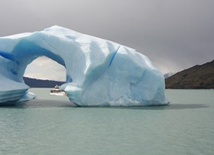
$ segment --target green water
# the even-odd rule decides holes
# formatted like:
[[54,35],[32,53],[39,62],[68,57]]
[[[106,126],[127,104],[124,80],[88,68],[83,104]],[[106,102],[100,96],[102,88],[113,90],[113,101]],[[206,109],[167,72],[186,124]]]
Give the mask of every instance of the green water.
[[142,154],[157,155],[175,154],[182,155],[214,155],[214,90],[167,90],[166,93],[171,102],[170,106],[133,108],[81,108],[73,107],[69,102],[66,97],[57,97],[49,95],[48,89],[31,89],[38,95],[38,99],[19,106],[13,107],[0,107],[0,155],[64,155],[144,155]]

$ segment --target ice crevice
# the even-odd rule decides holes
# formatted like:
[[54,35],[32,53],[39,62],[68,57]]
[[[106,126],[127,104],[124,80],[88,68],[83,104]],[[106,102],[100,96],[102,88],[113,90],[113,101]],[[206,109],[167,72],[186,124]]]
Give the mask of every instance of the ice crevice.
[[114,53],[110,61],[109,66],[110,67],[118,51],[120,47],[120,45]]

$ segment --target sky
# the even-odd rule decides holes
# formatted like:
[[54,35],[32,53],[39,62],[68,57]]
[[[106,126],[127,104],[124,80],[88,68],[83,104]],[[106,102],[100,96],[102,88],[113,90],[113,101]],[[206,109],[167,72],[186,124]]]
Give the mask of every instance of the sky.
[[[28,32],[39,31],[51,26],[56,25],[62,26],[76,31],[116,42],[128,46],[149,57],[155,66],[163,73],[173,72],[174,73],[198,64],[202,64],[214,59],[214,0],[29,0],[0,0],[0,36],[5,36],[19,33]],[[43,57],[36,60],[27,67],[25,74],[27,76],[47,79],[64,80],[65,76],[65,69],[61,66],[49,59]]]

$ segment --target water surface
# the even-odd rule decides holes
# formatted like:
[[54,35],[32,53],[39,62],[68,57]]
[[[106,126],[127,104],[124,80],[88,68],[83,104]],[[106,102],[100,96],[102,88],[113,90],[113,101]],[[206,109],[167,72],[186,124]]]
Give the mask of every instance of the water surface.
[[213,155],[214,153],[214,96],[214,90],[167,90],[166,93],[171,102],[170,106],[146,107],[124,107],[112,108],[108,107],[102,108],[81,108],[75,107],[70,103],[66,97],[49,96],[49,89],[32,89],[31,91],[37,94],[38,98],[23,105],[0,108],[0,155],[27,155],[31,154],[44,155],[68,155],[72,154],[77,155],[126,155],[159,154],[157,155],[175,154],[202,155],[200,154]]

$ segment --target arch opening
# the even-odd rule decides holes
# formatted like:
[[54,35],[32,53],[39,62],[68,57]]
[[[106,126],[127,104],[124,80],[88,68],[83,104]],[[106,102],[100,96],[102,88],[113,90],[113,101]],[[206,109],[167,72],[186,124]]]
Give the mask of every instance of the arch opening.
[[55,100],[57,99],[57,95],[56,97],[52,96],[53,94],[52,92],[50,97],[50,91],[57,86],[59,86],[65,83],[66,81],[66,70],[64,66],[60,64],[45,56],[41,56],[32,61],[30,64],[28,64],[25,70],[23,77],[24,82],[32,89],[28,90],[33,93],[40,99],[47,98]]
[[23,76],[24,77],[36,79],[45,80],[55,81],[66,82],[66,71],[65,67],[49,58],[45,56],[40,56],[34,60],[29,64],[27,66],[25,70],[25,72]]
[[[48,81],[43,81],[41,86],[41,80],[40,82],[40,86],[36,86],[38,87],[42,86],[40,87],[52,88],[57,84],[57,85],[61,85],[67,82],[70,82],[71,80],[70,76],[67,75],[67,72],[65,63],[62,57],[59,55],[52,52],[47,49],[37,45],[36,43],[26,40],[21,40],[15,47],[12,52],[15,56],[15,66],[13,70],[12,74],[14,74],[14,80],[18,82],[21,82],[26,84],[30,87],[35,87],[35,82],[33,86],[31,86],[28,82],[28,85],[25,81],[24,75],[25,76],[37,79],[50,80]],[[57,81],[62,81],[57,83],[52,80]],[[46,83],[49,82],[49,84]]]

